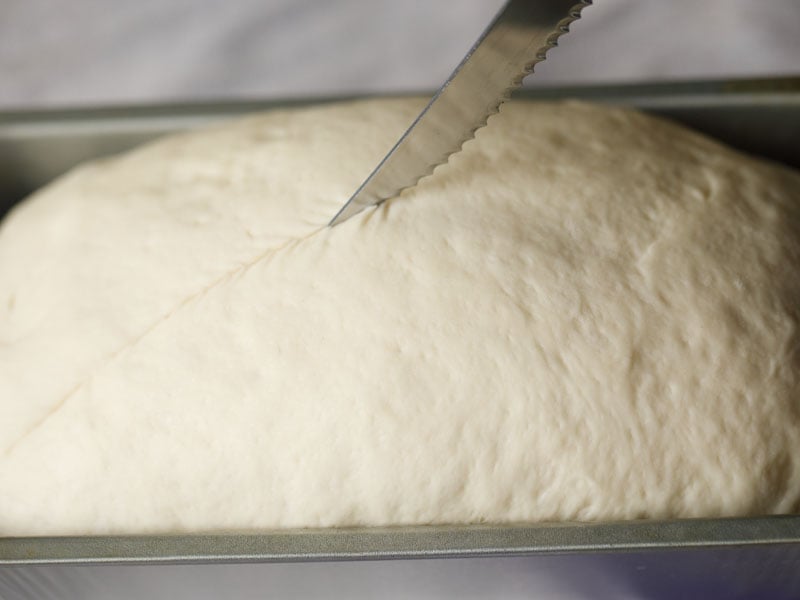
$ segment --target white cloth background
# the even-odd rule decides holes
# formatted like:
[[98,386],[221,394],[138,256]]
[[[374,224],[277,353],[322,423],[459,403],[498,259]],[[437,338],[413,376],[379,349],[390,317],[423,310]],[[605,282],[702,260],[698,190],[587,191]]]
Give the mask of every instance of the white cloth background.
[[[503,2],[500,0],[68,0],[0,0],[0,107],[122,103],[193,99],[290,97],[372,91],[426,90],[438,87]],[[800,74],[800,0],[597,0],[532,78],[535,84],[759,75]]]
[[[501,4],[503,0],[68,0],[0,0],[0,109],[69,105],[88,105],[228,98],[265,98],[434,89],[446,77]],[[536,84],[800,74],[800,0],[597,0],[532,78]],[[389,581],[393,582],[391,597],[497,597],[491,585],[505,581],[502,598],[628,597],[624,581],[588,591],[580,585],[580,568],[566,574],[547,570],[548,561],[490,560],[458,562],[363,563],[346,568],[328,564],[301,571],[298,566],[167,567],[148,571],[140,567],[0,569],[0,592],[18,597],[61,598],[146,598],[379,597]],[[459,572],[471,583],[483,581],[489,587],[464,589]],[[283,574],[287,587],[269,588],[276,574]]]

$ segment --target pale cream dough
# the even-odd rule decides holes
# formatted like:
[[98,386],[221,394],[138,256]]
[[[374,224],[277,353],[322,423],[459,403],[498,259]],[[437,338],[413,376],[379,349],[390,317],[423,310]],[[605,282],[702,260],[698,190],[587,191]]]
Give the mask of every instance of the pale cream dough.
[[0,535],[194,531],[423,523],[524,522],[771,514],[800,511],[800,174],[738,154],[679,126],[625,110],[585,105],[512,102],[463,151],[414,189],[331,230],[324,225],[421,108],[421,99],[390,99],[338,104],[252,116],[204,131],[168,137],[126,155],[81,166],[21,204],[0,227]]

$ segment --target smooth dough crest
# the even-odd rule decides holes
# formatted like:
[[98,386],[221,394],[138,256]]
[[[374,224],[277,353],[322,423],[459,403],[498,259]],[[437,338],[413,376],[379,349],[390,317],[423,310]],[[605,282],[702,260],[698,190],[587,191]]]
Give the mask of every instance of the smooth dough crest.
[[0,535],[144,533],[338,526],[702,517],[782,513],[800,511],[800,174],[741,155],[689,130],[636,112],[578,103],[510,102],[465,149],[410,192],[329,230],[323,226],[420,109],[421,99],[383,99],[273,112],[163,139],[128,154],[79,167],[17,207],[0,229]]

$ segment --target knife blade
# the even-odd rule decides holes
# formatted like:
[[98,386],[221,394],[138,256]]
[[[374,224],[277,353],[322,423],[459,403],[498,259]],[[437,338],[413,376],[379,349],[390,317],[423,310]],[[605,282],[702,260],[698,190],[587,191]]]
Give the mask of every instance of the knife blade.
[[500,106],[533,70],[535,64],[545,59],[546,53],[580,16],[581,10],[591,4],[593,0],[509,0],[493,20],[451,75],[400,139],[334,217],[328,226],[337,225],[368,207],[393,197],[431,173],[439,165],[444,163],[483,127],[490,116],[498,112]]

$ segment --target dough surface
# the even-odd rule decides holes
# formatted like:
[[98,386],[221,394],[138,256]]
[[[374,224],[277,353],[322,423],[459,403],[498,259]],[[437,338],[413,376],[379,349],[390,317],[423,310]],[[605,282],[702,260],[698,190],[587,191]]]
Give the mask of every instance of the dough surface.
[[323,226],[418,112],[423,99],[383,99],[274,112],[163,139],[128,154],[79,167],[17,207],[0,229],[0,535],[136,533],[387,524],[604,520],[768,514],[800,511],[800,174],[737,153],[678,126],[629,111],[581,104],[510,103],[447,165],[412,190],[333,229]]

